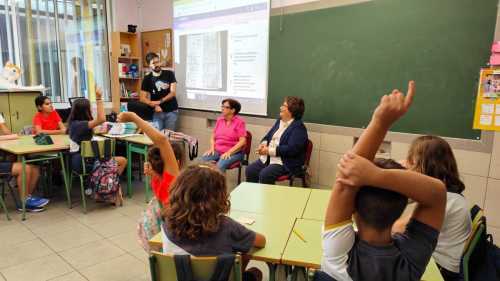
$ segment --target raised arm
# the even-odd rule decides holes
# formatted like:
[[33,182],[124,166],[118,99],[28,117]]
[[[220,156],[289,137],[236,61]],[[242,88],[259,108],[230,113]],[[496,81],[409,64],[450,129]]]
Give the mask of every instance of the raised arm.
[[134,122],[153,142],[160,150],[160,154],[164,162],[164,171],[166,171],[173,176],[177,176],[179,174],[179,170],[178,163],[173,150],[169,141],[163,134],[147,122],[132,112],[122,112],[117,117],[119,122]]
[[102,97],[102,91],[101,89],[96,87],[96,100],[97,114],[96,118],[90,121],[89,121],[88,125],[90,129],[92,129],[104,123],[106,120],[103,102]]
[[[411,80],[408,85],[408,90],[406,96],[402,94],[399,90],[393,90],[391,94],[382,96],[380,103],[375,110],[371,120],[368,126],[364,131],[354,146],[352,152],[372,161],[387,132],[393,123],[400,117],[407,112],[413,100],[415,92],[415,83]],[[346,221],[350,220],[354,211],[354,199],[359,188],[345,185],[338,181],[336,181],[333,187],[325,217],[325,226],[334,226]]]
[[397,192],[416,201],[418,205],[413,213],[412,218],[417,220],[438,230],[440,229],[444,218],[444,212],[446,204],[446,186],[439,180],[416,172],[405,170],[400,170],[382,169],[377,167],[370,161],[360,156],[350,153],[342,157],[339,166],[339,170],[342,175],[337,181],[341,184],[348,186],[374,186]]

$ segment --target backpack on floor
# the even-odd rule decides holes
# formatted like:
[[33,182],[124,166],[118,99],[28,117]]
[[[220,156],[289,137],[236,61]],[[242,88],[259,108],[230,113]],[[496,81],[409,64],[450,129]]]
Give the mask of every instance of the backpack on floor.
[[94,154],[96,157],[90,177],[90,185],[94,192],[95,200],[101,201],[116,202],[117,196],[121,197],[121,188],[119,180],[118,168],[118,164],[111,154],[111,140],[104,140],[104,155],[100,155],[97,141],[92,141],[91,144]]
[[[500,281],[500,249],[494,244],[492,235],[487,233],[487,227],[486,218],[480,214],[480,217],[477,223],[479,225],[473,231],[473,238],[470,242],[466,253],[462,259],[462,266],[465,272],[464,264],[467,268],[467,273],[465,279],[471,281]],[[476,204],[471,210],[471,216],[473,220],[481,209]],[[468,262],[465,264],[466,256]]]

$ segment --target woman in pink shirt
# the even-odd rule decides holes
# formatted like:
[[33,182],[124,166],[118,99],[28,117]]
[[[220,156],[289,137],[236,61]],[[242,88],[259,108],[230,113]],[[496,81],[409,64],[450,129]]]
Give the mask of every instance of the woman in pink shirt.
[[243,159],[243,154],[242,150],[246,143],[246,130],[245,121],[237,115],[241,109],[241,104],[237,101],[233,99],[226,99],[222,101],[222,115],[218,118],[213,132],[211,137],[210,150],[206,151],[201,159],[203,161],[212,162],[216,162],[219,169],[223,172],[233,163]]

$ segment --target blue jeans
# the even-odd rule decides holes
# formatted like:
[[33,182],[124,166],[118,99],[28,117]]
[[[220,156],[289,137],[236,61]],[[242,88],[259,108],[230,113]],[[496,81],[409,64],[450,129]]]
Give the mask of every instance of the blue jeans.
[[176,109],[175,111],[169,112],[155,112],[153,116],[153,122],[155,127],[159,130],[167,129],[170,130],[175,131],[177,130],[177,126],[178,112]]
[[235,162],[240,161],[243,159],[243,153],[240,151],[230,156],[230,158],[226,159],[221,159],[220,156],[221,156],[218,152],[214,152],[214,154],[212,155],[207,156],[203,156],[202,155],[201,160],[205,162],[209,162],[213,161],[217,162],[217,167],[218,167],[220,171],[224,173],[229,166]]

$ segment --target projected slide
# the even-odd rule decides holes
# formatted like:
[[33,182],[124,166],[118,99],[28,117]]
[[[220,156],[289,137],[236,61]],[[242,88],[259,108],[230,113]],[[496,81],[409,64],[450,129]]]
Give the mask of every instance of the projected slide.
[[269,10],[270,6],[269,0],[174,0],[174,52],[175,72],[177,79],[177,97],[181,107],[208,110],[220,110],[220,104],[223,99],[230,97],[239,100],[242,105],[242,113],[265,115],[267,107]]

